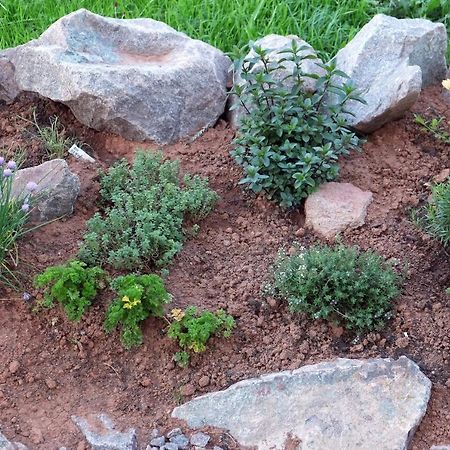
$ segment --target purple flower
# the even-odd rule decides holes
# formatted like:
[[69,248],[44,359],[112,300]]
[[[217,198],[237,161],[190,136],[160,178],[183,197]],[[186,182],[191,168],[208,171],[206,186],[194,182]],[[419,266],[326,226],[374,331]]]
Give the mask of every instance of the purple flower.
[[28,212],[30,208],[30,205],[28,203],[24,203],[21,208],[22,211],[24,212]]
[[6,178],[11,176],[12,174],[12,170],[8,168],[3,171],[3,176]]
[[0,156],[0,166],[2,166],[3,165],[5,161],[4,157]]
[[27,293],[29,292],[24,292],[23,295],[23,299],[25,302],[29,302],[32,298],[31,294]]
[[15,170],[17,167],[17,165],[15,161],[11,160],[7,163],[7,168],[13,170]]
[[29,192],[34,192],[37,188],[38,187],[37,183],[31,181],[27,183],[26,188]]

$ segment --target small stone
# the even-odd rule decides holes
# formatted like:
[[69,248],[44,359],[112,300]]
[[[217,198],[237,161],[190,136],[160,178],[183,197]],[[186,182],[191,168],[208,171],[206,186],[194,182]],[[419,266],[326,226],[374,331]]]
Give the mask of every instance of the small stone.
[[177,444],[172,442],[170,442],[161,447],[161,450],[178,450],[179,448]]
[[450,174],[450,169],[448,168],[444,169],[440,172],[440,173],[433,177],[433,181],[436,183],[442,183],[446,181],[449,178]]
[[349,228],[353,229],[364,225],[368,208],[373,198],[372,192],[364,191],[349,183],[343,183],[329,182],[321,185],[318,190],[313,193],[306,199],[305,206],[306,226],[325,238],[330,239]]
[[156,438],[162,436],[162,435],[159,429],[155,428],[150,432],[150,439]]
[[36,427],[31,428],[30,439],[35,445],[43,443],[44,440],[42,431],[38,428]]
[[303,237],[305,234],[305,229],[303,228],[299,228],[295,233],[296,236],[299,237]]
[[195,389],[196,390],[194,386],[190,384],[188,384],[181,387],[181,395],[186,396],[191,396],[195,393]]
[[210,439],[210,436],[202,432],[197,432],[191,436],[190,441],[191,445],[200,447],[205,448],[208,443]]
[[11,374],[15,374],[19,369],[20,368],[20,364],[16,359],[9,364],[9,370]]
[[404,349],[404,348],[408,347],[409,343],[409,339],[407,336],[403,336],[396,339],[395,344],[398,348]]
[[46,379],[45,382],[48,388],[51,389],[55,389],[57,386],[56,382],[54,380],[50,379]]
[[223,450],[223,448],[218,446],[214,446],[213,449],[214,450]]
[[140,383],[143,387],[147,387],[151,385],[151,379],[149,378],[145,378],[141,380]]
[[161,437],[156,437],[150,440],[150,446],[157,447],[161,447],[165,444],[166,440],[164,436],[159,436]]
[[170,438],[177,435],[182,434],[182,430],[179,428],[174,428],[168,433],[167,434],[167,438],[171,439]]
[[183,434],[179,434],[170,438],[170,442],[173,443],[175,443],[180,450],[184,450],[188,448],[189,446],[189,439]]
[[203,388],[209,385],[210,381],[210,380],[209,376],[202,376],[199,380],[198,382],[199,386]]
[[276,308],[278,305],[278,303],[276,299],[272,297],[268,297],[266,301],[267,301],[267,302],[271,308]]

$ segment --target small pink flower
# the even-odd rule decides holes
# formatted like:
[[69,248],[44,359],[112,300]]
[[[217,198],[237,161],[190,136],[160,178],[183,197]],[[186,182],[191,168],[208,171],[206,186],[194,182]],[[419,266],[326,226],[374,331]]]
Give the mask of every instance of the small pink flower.
[[24,212],[28,212],[30,208],[29,204],[28,203],[24,203],[21,208],[22,211]]

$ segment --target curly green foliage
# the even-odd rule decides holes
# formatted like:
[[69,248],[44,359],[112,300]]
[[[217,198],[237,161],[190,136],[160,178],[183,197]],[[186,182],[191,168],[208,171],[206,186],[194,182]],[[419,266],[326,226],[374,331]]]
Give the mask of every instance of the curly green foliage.
[[185,311],[174,309],[172,312],[173,321],[168,329],[168,336],[172,339],[177,341],[180,347],[185,350],[176,353],[174,359],[180,366],[185,367],[189,364],[189,352],[199,353],[205,351],[208,340],[213,336],[217,336],[230,337],[235,324],[234,318],[221,309],[214,312],[206,311],[199,313],[195,307],[191,306],[185,309]]
[[88,263],[102,265],[109,264],[118,269],[137,269],[147,265],[166,266],[182,247],[185,237],[183,226],[186,217],[192,221],[204,218],[212,209],[218,197],[216,193],[208,188],[208,181],[196,176],[185,175],[182,187],[179,180],[179,162],[163,161],[161,154],[140,151],[137,155],[131,167],[123,160],[109,169],[108,173],[101,175],[101,195],[106,208],[103,214],[96,213],[87,223],[88,231],[84,238],[84,242],[79,252],[79,258]]
[[450,180],[444,183],[440,183],[432,186],[432,194],[429,202],[422,212],[424,212],[423,217],[421,216],[420,224],[424,227],[427,232],[446,246],[450,243]]
[[384,261],[382,257],[371,251],[364,252],[355,247],[340,245],[335,247],[315,246],[305,250],[299,248],[295,255],[287,255],[284,251],[280,252],[272,269],[273,281],[267,287],[267,293],[287,300],[291,311],[306,313],[315,319],[326,319],[343,324],[346,328],[359,332],[379,328],[390,316],[391,302],[399,293],[400,277],[393,269],[392,265]]
[[73,321],[79,321],[94,299],[105,275],[104,271],[98,267],[93,267],[89,268],[85,263],[77,260],[72,260],[63,265],[50,267],[40,274],[35,277],[34,283],[37,288],[45,288],[43,301],[41,302],[41,306],[48,308],[54,307],[56,301],[61,303],[68,318]]
[[[336,69],[333,64],[326,65],[318,64],[326,73],[321,77],[303,72],[302,63],[307,59],[311,59],[310,47],[300,46],[293,39],[291,48],[281,52],[278,59],[270,57],[267,50],[253,44],[251,55],[236,62],[236,70],[241,72],[242,81],[235,83],[234,93],[247,113],[241,118],[239,134],[235,141],[236,148],[231,152],[235,160],[244,170],[244,177],[239,183],[248,185],[255,193],[264,191],[268,197],[287,207],[295,205],[317,188],[321,183],[335,179],[339,172],[338,158],[359,147],[360,139],[348,129],[345,117],[345,106],[349,100],[364,102],[350,83],[342,83],[342,79],[348,78],[346,74]],[[304,82],[309,78],[315,80],[316,92],[307,92],[304,88]],[[292,68],[285,77],[288,67]]]
[[151,316],[162,317],[164,312],[163,309],[164,305],[169,302],[171,298],[165,289],[163,281],[159,276],[153,274],[147,275],[131,275],[121,276],[111,281],[111,288],[116,292],[118,296],[109,306],[104,323],[104,327],[107,332],[111,332],[121,324],[122,328],[121,342],[125,348],[129,349],[142,343],[143,337],[139,323]]

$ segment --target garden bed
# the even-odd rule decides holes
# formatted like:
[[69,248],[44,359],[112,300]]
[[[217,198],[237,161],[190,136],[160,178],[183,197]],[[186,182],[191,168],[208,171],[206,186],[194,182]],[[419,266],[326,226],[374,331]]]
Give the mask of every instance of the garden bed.
[[[108,336],[103,331],[102,322],[113,293],[102,293],[81,322],[69,323],[59,308],[33,313],[20,294],[4,290],[0,307],[0,421],[4,434],[33,448],[74,448],[83,439],[69,417],[104,411],[124,427],[136,427],[142,440],[154,424],[166,429],[171,427],[170,414],[173,407],[195,395],[225,388],[236,381],[274,371],[289,369],[338,357],[362,358],[409,356],[433,382],[433,391],[427,414],[414,438],[412,449],[428,450],[431,445],[450,441],[450,307],[445,289],[450,285],[449,257],[442,246],[418,228],[411,219],[410,210],[424,203],[429,195],[429,182],[444,169],[449,167],[450,148],[420,130],[413,117],[415,112],[429,117],[450,115],[438,87],[425,90],[419,101],[405,118],[387,125],[369,137],[362,153],[354,153],[342,163],[340,181],[347,181],[375,195],[364,227],[344,233],[342,242],[377,251],[406,270],[404,290],[395,303],[395,317],[380,331],[355,340],[355,335],[322,321],[315,321],[302,315],[292,315],[284,304],[263,297],[261,289],[278,249],[297,241],[306,247],[319,240],[313,233],[303,228],[304,218],[301,209],[285,212],[263,198],[244,192],[238,184],[242,172],[229,155],[234,133],[223,120],[192,143],[181,143],[163,148],[166,157],[181,160],[182,171],[209,177],[211,186],[221,197],[212,213],[201,223],[199,235],[188,240],[171,267],[165,287],[173,296],[171,307],[223,308],[236,318],[237,326],[231,339],[214,339],[206,352],[193,357],[189,368],[181,369],[171,360],[178,347],[164,334],[164,322],[150,317],[144,324],[144,345],[128,352],[121,347],[118,333]],[[28,131],[31,108],[36,107],[37,117],[44,122],[50,116],[57,114],[67,131],[83,143],[104,169],[123,156],[131,161],[136,147],[149,147],[81,127],[65,107],[25,96],[9,107],[0,106],[0,144],[7,147],[22,146],[28,150],[28,165],[34,165],[43,156],[39,141]],[[62,263],[75,255],[85,230],[85,221],[96,211],[98,188],[97,166],[69,160],[69,166],[81,179],[81,193],[73,216],[57,221],[26,235],[20,243],[21,271],[30,291],[30,278],[51,265]]]

